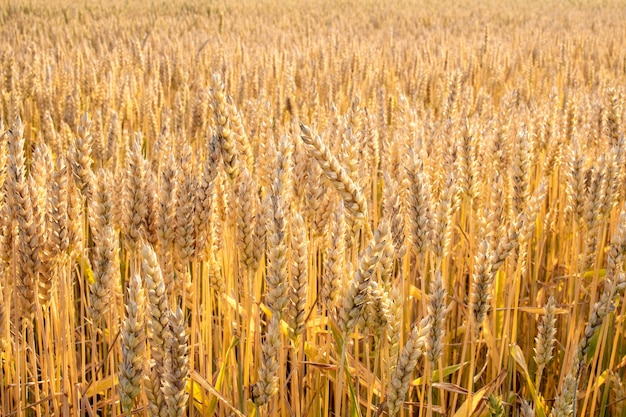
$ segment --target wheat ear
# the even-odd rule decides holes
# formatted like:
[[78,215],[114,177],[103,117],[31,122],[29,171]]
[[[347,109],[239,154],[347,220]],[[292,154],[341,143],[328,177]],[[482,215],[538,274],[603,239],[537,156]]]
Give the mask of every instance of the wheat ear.
[[391,239],[389,231],[389,223],[383,222],[379,226],[368,246],[364,254],[359,261],[359,266],[357,271],[349,286],[341,305],[338,320],[339,328],[342,332],[344,339],[350,334],[355,327],[360,317],[361,312],[368,298],[369,292],[369,281],[375,271],[376,266],[383,251],[387,239]]
[[252,393],[252,399],[255,405],[259,407],[266,405],[274,394],[278,392],[278,356],[281,345],[280,336],[279,320],[277,315],[273,315],[268,326],[265,340],[262,346],[262,355],[258,382],[253,386]]
[[154,417],[163,415],[161,411],[166,409],[165,399],[161,388],[164,371],[164,362],[167,346],[167,342],[170,338],[169,321],[170,310],[168,304],[165,286],[160,267],[153,249],[149,244],[144,244],[142,250],[142,272],[148,297],[147,309],[148,339],[150,347],[150,368],[145,383],[149,414]]
[[388,414],[391,417],[396,415],[403,403],[407,393],[411,376],[416,366],[417,361],[424,351],[426,343],[426,339],[429,329],[428,319],[424,318],[418,325],[413,327],[409,339],[403,348],[392,376],[388,390],[387,399]]
[[364,196],[346,170],[339,162],[336,157],[332,155],[329,149],[322,141],[318,135],[313,135],[312,131],[305,125],[301,123],[301,138],[306,145],[308,150],[318,163],[327,177],[339,193],[344,201],[345,205],[353,220],[353,232],[359,229],[362,224],[367,220],[367,205]]
[[143,375],[144,369],[145,331],[144,312],[144,292],[142,288],[141,279],[138,274],[133,274],[130,281],[128,292],[128,300],[126,304],[126,316],[123,323],[121,338],[122,360],[119,366],[119,383],[118,390],[120,397],[120,405],[124,414],[130,415],[133,408],[135,398],[140,394],[141,388],[141,379]]

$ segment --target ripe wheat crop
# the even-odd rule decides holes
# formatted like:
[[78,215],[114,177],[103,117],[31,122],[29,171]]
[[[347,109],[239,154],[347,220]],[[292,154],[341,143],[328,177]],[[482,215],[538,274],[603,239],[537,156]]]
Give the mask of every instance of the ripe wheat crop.
[[461,2],[286,0],[99,2],[0,0],[0,416],[181,416],[421,416],[626,417],[626,302],[626,124],[626,10],[618,0],[584,2],[467,0]]

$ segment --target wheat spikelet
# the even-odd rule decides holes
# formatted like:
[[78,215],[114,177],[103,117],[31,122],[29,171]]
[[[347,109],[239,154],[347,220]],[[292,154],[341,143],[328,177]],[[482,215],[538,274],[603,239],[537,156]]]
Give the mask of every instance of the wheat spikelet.
[[213,120],[215,127],[215,133],[217,141],[220,147],[226,173],[233,179],[239,174],[239,153],[237,146],[236,134],[232,131],[231,123],[229,116],[229,107],[227,101],[224,84],[219,75],[215,74],[211,77],[213,86],[210,93],[211,99],[211,106],[213,113]]
[[145,382],[146,394],[149,404],[148,408],[150,416],[166,416],[167,409],[164,396],[161,388],[164,371],[164,361],[166,353],[167,341],[172,337],[168,326],[170,313],[165,286],[160,267],[156,258],[156,254],[151,246],[144,244],[142,250],[142,274],[147,292],[147,311],[146,315],[150,350],[150,365]]
[[190,301],[193,293],[189,263],[196,255],[197,238],[196,233],[196,199],[197,179],[193,173],[194,165],[191,146],[187,143],[183,143],[180,149],[179,162],[180,167],[176,200],[176,232],[174,241],[173,262],[175,276],[174,283],[174,293],[178,295],[185,294],[186,301]]
[[35,313],[38,275],[41,271],[42,249],[34,216],[31,196],[25,170],[23,124],[18,116],[8,134],[8,155],[6,189],[6,200],[7,213],[11,236],[10,241],[17,247],[16,267],[18,271],[16,285],[19,306],[25,320],[30,320]]
[[[160,130],[156,133],[156,138],[152,144],[152,148],[150,153],[151,157],[150,163],[156,173],[160,174],[168,168],[168,159],[173,156],[172,144],[173,140],[170,123],[171,120],[169,111],[163,111],[161,115],[161,121]],[[161,156],[166,155],[165,159]]]
[[93,281],[89,286],[91,301],[90,314],[96,324],[100,323],[108,309],[115,289],[116,278],[119,274],[119,263],[116,233],[113,228],[112,205],[111,196],[107,187],[109,176],[107,171],[102,170],[97,172],[92,194],[93,198],[89,205],[89,214],[91,234],[94,244],[91,253],[91,262],[93,269]]
[[174,114],[173,121],[173,130],[179,132],[184,129],[185,121],[185,105],[184,101],[183,92],[177,91],[174,98],[173,113]]
[[243,264],[251,271],[255,270],[257,266],[256,259],[254,252],[255,234],[255,228],[257,220],[257,211],[258,199],[256,191],[256,186],[253,179],[247,169],[243,167],[238,178],[238,182],[235,194],[238,201],[237,208],[237,240],[240,259]]
[[168,293],[172,293],[174,281],[174,273],[173,258],[174,244],[176,229],[176,213],[178,189],[178,171],[175,159],[171,153],[166,160],[165,166],[161,174],[161,180],[159,192],[159,199],[160,203],[158,213],[159,218],[158,223],[159,224],[158,235],[160,242],[158,247],[159,253],[158,259],[160,260],[164,280]]
[[534,223],[540,207],[545,197],[545,182],[537,188],[536,195],[533,195],[525,211],[518,216],[518,220],[511,225],[505,236],[498,241],[494,251],[489,255],[490,247],[489,236],[479,244],[478,252],[475,258],[475,267],[472,277],[472,288],[470,294],[470,305],[476,325],[476,332],[482,323],[489,309],[491,287],[495,276],[506,260],[509,255],[519,247],[520,241],[528,241],[534,229]]
[[503,195],[504,182],[499,173],[495,172],[494,175],[491,186],[491,200],[489,206],[485,211],[481,222],[484,222],[484,227],[486,230],[485,235],[489,242],[490,247],[497,247],[499,242],[503,240],[506,233],[506,226],[504,222],[504,193]]
[[278,368],[278,354],[281,347],[279,321],[277,315],[273,315],[267,328],[265,339],[262,346],[262,354],[258,376],[258,380],[252,389],[252,399],[255,405],[259,407],[266,405],[269,401],[278,391],[278,378],[277,374]]
[[[393,238],[386,240],[383,250],[379,259],[379,263],[378,268],[380,276],[380,281],[384,287],[384,291],[388,293],[393,283],[392,283],[394,271],[394,261],[399,257],[393,242]],[[387,219],[383,219],[382,222],[390,223]]]
[[597,232],[602,214],[603,206],[606,199],[607,186],[606,181],[606,172],[607,166],[606,155],[601,155],[600,160],[601,168],[594,165],[590,166],[586,173],[586,187],[583,223],[587,228],[587,234],[588,236],[584,253],[586,256],[584,263],[585,267],[592,267],[596,257],[597,241]]
[[396,287],[392,287],[387,297],[388,302],[387,307],[387,327],[386,331],[387,337],[388,353],[389,357],[388,366],[390,373],[393,374],[397,363],[401,332],[403,305],[400,290]]
[[5,200],[3,208],[6,212],[7,222],[10,223],[11,242],[15,240],[17,235],[13,224],[17,219],[17,212],[20,204],[25,200],[26,186],[25,160],[23,150],[24,143],[23,132],[24,127],[20,118],[17,118],[14,122],[12,128],[3,134],[3,143],[6,137],[6,147],[4,146],[6,168],[3,167],[4,175],[4,183],[3,192]]
[[[294,201],[303,202],[307,198],[307,194],[310,192],[312,183],[310,176],[314,171],[313,167],[315,164],[309,157],[308,159],[304,143],[300,141],[293,142],[295,143],[287,142],[293,147],[291,160],[292,164],[292,192],[294,196]],[[304,212],[303,214],[306,219],[310,221],[314,214],[311,207],[302,206]]]
[[626,285],[626,274],[621,271],[623,263],[624,253],[626,253],[626,207],[623,207],[620,217],[617,229],[611,241],[611,245],[607,259],[607,272],[604,284],[604,288],[599,299],[593,306],[590,313],[589,318],[584,330],[583,337],[578,345],[577,357],[578,368],[575,373],[576,379],[580,378],[585,357],[591,341],[595,333],[603,323],[607,315],[613,311],[615,307],[614,302],[617,295],[624,292]]
[[69,192],[68,177],[68,169],[63,158],[57,159],[57,166],[53,176],[48,195],[49,202],[48,207],[48,213],[50,224],[50,228],[48,250],[52,259],[55,259],[62,254],[68,251],[70,243],[69,238],[68,194]]
[[49,228],[47,216],[48,205],[47,186],[49,175],[53,170],[53,166],[52,157],[48,147],[44,144],[40,144],[34,148],[28,182],[29,192],[32,200],[33,218],[33,224],[38,241],[40,264],[38,278],[38,292],[40,301],[43,305],[47,305],[50,300],[50,293],[52,286],[53,275],[50,270],[51,263],[48,248],[48,230]]
[[29,176],[33,178],[36,186],[36,193],[37,203],[40,207],[37,209],[41,212],[37,215],[45,216],[47,205],[47,185],[54,170],[54,163],[50,149],[45,143],[39,143],[33,148],[32,157],[30,165]]
[[606,157],[605,163],[602,167],[602,181],[601,186],[602,190],[599,194],[603,196],[603,200],[599,204],[599,212],[601,218],[606,218],[618,202],[620,198],[620,194],[621,190],[619,186],[622,182],[621,173],[621,167],[623,163],[623,148],[626,144],[623,135],[617,145],[611,149]]
[[472,288],[470,294],[470,306],[477,329],[481,325],[490,307],[489,306],[491,296],[489,292],[491,287],[493,274],[492,271],[492,265],[489,261],[489,257],[488,252],[490,248],[488,242],[485,238],[479,245],[477,254],[474,263],[474,270],[472,276]]
[[100,169],[95,174],[95,180],[92,198],[89,202],[89,225],[93,235],[94,243],[100,243],[102,240],[98,233],[102,231],[107,225],[113,225],[113,203],[111,193],[109,189],[109,185],[112,180],[111,171],[104,169]]
[[540,381],[545,367],[552,358],[553,348],[555,341],[555,336],[557,331],[556,326],[555,308],[556,306],[554,297],[551,296],[544,307],[544,314],[538,327],[537,334],[535,338],[535,346],[534,350],[535,354],[534,358],[537,365],[536,380]]
[[146,162],[142,155],[140,137],[138,134],[131,144],[127,154],[126,173],[124,183],[124,190],[123,199],[124,203],[123,216],[123,228],[127,246],[132,251],[138,250],[141,240],[145,238],[146,228],[145,220],[147,215],[147,208],[145,204],[145,188]]
[[622,107],[623,100],[618,91],[613,88],[607,89],[606,98],[608,102],[608,108],[603,115],[603,120],[605,134],[608,138],[611,145],[618,142],[620,135],[624,134],[621,129],[622,123],[623,108]]
[[266,188],[271,184],[266,181],[271,178],[271,174],[273,167],[269,164],[273,157],[272,138],[275,133],[272,126],[271,104],[268,101],[260,103],[258,126],[254,136],[256,136],[256,144],[257,148],[256,152],[257,156],[256,159],[257,163],[255,167],[255,172],[260,186]]
[[254,166],[255,159],[251,149],[250,142],[245,130],[241,114],[238,110],[233,100],[229,98],[226,109],[228,115],[228,119],[231,124],[232,130],[237,146],[237,151],[245,163],[245,167],[251,171]]
[[425,348],[426,338],[429,328],[428,319],[425,319],[417,325],[413,326],[410,337],[403,348],[388,388],[387,395],[388,416],[395,416],[402,405],[409,387],[411,376],[419,358],[422,354]]
[[133,274],[131,278],[128,290],[128,299],[126,305],[126,316],[123,323],[121,336],[122,358],[119,368],[119,381],[118,390],[120,397],[120,404],[123,413],[130,415],[133,408],[135,399],[139,396],[141,389],[141,380],[144,370],[144,353],[145,347],[144,316],[145,302],[143,289],[141,285],[141,277],[137,274]]
[[607,278],[604,289],[598,301],[594,304],[590,313],[589,319],[585,327],[583,337],[579,343],[577,354],[579,367],[575,375],[578,379],[582,370],[584,359],[592,339],[595,333],[603,323],[607,315],[614,310],[614,299],[618,292],[623,290],[626,286],[626,278],[622,272],[618,276]]
[[525,126],[517,133],[513,147],[513,164],[511,172],[511,215],[514,219],[521,213],[525,206],[526,201],[528,198],[528,190],[530,179],[529,164],[530,146],[529,133]]
[[20,231],[18,239],[18,267],[19,272],[17,286],[21,308],[22,308],[25,314],[33,314],[35,307],[35,298],[37,295],[37,287],[39,280],[39,276],[43,271],[42,259],[43,255],[43,238],[41,235],[41,227],[37,223],[33,214],[33,207],[30,201],[30,195],[28,195],[22,207],[18,212],[18,227]]
[[208,270],[210,284],[212,289],[219,295],[223,294],[225,290],[225,286],[224,281],[220,272],[217,260],[215,256],[215,251],[211,250],[210,256],[208,262],[209,272]]
[[464,196],[469,196],[471,191],[472,167],[473,156],[472,151],[473,133],[467,124],[461,136],[461,140],[457,141],[456,149],[457,157],[455,161],[455,169],[457,181],[456,184],[458,193]]
[[257,208],[257,214],[254,233],[253,251],[254,263],[255,265],[259,265],[263,256],[266,251],[267,235],[267,227],[271,214],[271,197],[269,193],[262,197]]
[[350,121],[346,120],[347,116],[343,118],[341,125],[341,133],[335,135],[336,137],[344,139],[339,142],[340,150],[338,157],[341,165],[345,168],[347,173],[355,182],[358,189],[364,192],[367,178],[366,174],[363,171],[364,167],[359,162],[358,143],[359,139],[358,127],[353,127]]
[[162,380],[162,391],[164,395],[167,406],[167,415],[170,417],[180,417],[184,416],[188,397],[185,388],[187,382],[189,370],[187,338],[185,327],[185,320],[182,309],[178,308],[170,312],[168,321],[169,337],[165,343],[165,355]]
[[231,195],[229,188],[228,190],[227,177],[221,170],[216,180],[215,197],[214,201],[211,220],[212,220],[212,238],[216,249],[223,249],[224,245],[223,239],[220,239],[219,236],[223,236],[226,230],[228,225],[225,221],[229,220],[227,215],[229,211],[227,202]]
[[206,252],[211,243],[211,214],[215,197],[215,187],[218,173],[220,155],[218,147],[215,139],[210,142],[207,157],[202,166],[202,172],[198,180],[196,191],[195,213],[196,231],[196,252],[200,259],[207,260]]
[[409,153],[409,164],[406,168],[405,173],[405,177],[402,185],[404,190],[404,203],[407,243],[415,252],[419,257],[424,256],[431,242],[432,218],[431,205],[430,203],[431,199],[429,183],[423,171],[422,161],[416,159],[412,150]]
[[[103,139],[104,121],[103,112],[98,109],[93,114],[91,134],[92,134],[92,157],[94,162],[103,160],[104,154]],[[96,167],[93,167],[94,175],[95,173]]]
[[195,232],[195,207],[197,183],[193,171],[193,167],[192,150],[189,144],[185,143],[181,148],[180,158],[178,165],[180,168],[178,182],[179,186],[177,190],[176,200],[177,204],[176,209],[176,230],[174,242],[175,246],[175,254],[179,258],[177,261],[184,263],[194,256],[195,252],[196,239]]
[[203,132],[206,128],[206,124],[208,109],[208,104],[207,95],[204,89],[200,89],[197,94],[194,100],[192,111],[191,124],[189,129],[191,137],[196,137],[199,132]]
[[369,281],[373,274],[386,244],[386,240],[391,238],[389,234],[389,223],[381,223],[361,258],[360,257],[358,269],[354,277],[351,281],[348,289],[340,305],[340,309],[338,317],[338,326],[345,338],[352,332],[360,318],[361,312],[367,301],[369,290]]
[[441,261],[447,254],[451,242],[453,226],[451,226],[453,214],[453,202],[455,191],[453,172],[450,172],[447,178],[442,192],[441,199],[434,204],[432,239],[433,252],[437,260]]
[[93,139],[90,131],[92,123],[86,112],[82,117],[78,129],[78,135],[71,145],[69,152],[69,159],[71,162],[71,168],[77,185],[82,195],[89,199],[91,198],[93,183],[93,176],[92,165],[93,161],[91,155],[93,143]]
[[603,184],[604,180],[604,171],[607,165],[605,155],[602,155],[599,161],[600,167],[593,165],[585,172],[585,180],[586,184],[584,198],[584,206],[582,219],[587,226],[589,230],[593,230],[600,215],[600,211],[604,200],[605,199],[606,185]]
[[63,120],[68,126],[71,131],[76,132],[77,122],[80,106],[80,98],[79,87],[76,85],[72,92],[66,95],[65,102]]
[[[575,361],[575,366],[570,373],[574,379],[574,401],[572,405],[573,412],[575,416],[575,399],[575,395],[582,372],[585,357],[593,337],[596,332],[604,322],[606,316],[614,310],[614,300],[617,295],[623,292],[626,287],[626,274],[622,272],[618,272],[614,269],[610,270],[608,268],[603,290],[599,299],[593,306],[581,340],[578,345]],[[614,263],[621,266],[617,271],[621,270],[621,267],[624,251],[626,247],[626,209],[621,214],[617,231],[612,240],[608,264]]]
[[334,309],[343,277],[344,265],[345,237],[345,226],[343,212],[343,202],[339,202],[333,214],[333,219],[329,236],[329,243],[326,252],[326,256],[324,260],[324,272],[322,278],[322,286],[320,295],[322,303],[329,312]]
[[427,309],[428,313],[428,320],[429,328],[427,340],[426,356],[431,363],[432,368],[435,369],[436,363],[443,353],[444,350],[443,341],[445,334],[445,324],[448,307],[446,303],[446,298],[447,294],[440,271],[436,271],[430,285],[430,289],[429,300]]
[[44,142],[50,146],[52,153],[58,155],[62,153],[61,146],[59,142],[58,137],[50,111],[47,108],[41,117],[41,126]]
[[610,280],[615,280],[615,277],[619,277],[624,261],[624,256],[626,252],[626,205],[622,207],[622,211],[618,222],[617,229],[612,238],[607,256],[606,278]]
[[[294,199],[293,163],[293,157],[294,147],[288,136],[285,135],[279,140],[277,149],[275,156],[273,178],[278,179],[282,185],[281,193],[286,209],[289,206]],[[287,209],[284,213],[289,217],[289,212]]]
[[574,413],[575,403],[577,395],[576,388],[577,383],[576,382],[575,370],[578,366],[577,362],[576,360],[572,367],[572,371],[569,372],[566,377],[561,388],[561,392],[557,396],[551,411],[548,417],[569,417]]
[[307,217],[311,220],[311,227],[315,238],[319,238],[324,236],[329,232],[328,229],[331,217],[329,213],[333,212],[333,199],[331,195],[324,179],[324,173],[317,163],[310,166],[308,175],[309,179],[305,196]]
[[575,220],[580,219],[584,213],[585,180],[584,176],[585,162],[585,157],[578,145],[568,147],[567,160],[567,169],[565,173],[566,179],[566,192],[568,205],[565,209],[566,213],[573,213]]
[[160,227],[159,207],[160,203],[158,193],[158,187],[155,172],[147,166],[145,178],[144,205],[146,208],[145,221],[145,238],[153,247],[158,248],[160,241],[158,234]]
[[301,123],[301,138],[306,145],[308,150],[318,163],[327,177],[342,197],[346,208],[350,214],[353,224],[352,231],[356,232],[367,219],[367,205],[363,195],[345,169],[331,153],[318,135],[313,135],[310,129]]
[[286,231],[284,202],[281,195],[282,185],[279,179],[276,179],[272,187],[272,191],[270,201],[270,208],[271,212],[270,216],[267,220],[267,273],[266,277],[267,285],[267,291],[265,296],[269,307],[276,314],[280,316],[283,310],[287,305],[288,301],[287,263],[287,238]]
[[292,320],[291,324],[296,337],[303,333],[305,326],[305,320],[307,299],[308,271],[307,267],[308,259],[308,245],[305,224],[302,216],[298,213],[292,217],[291,248],[292,258],[290,263],[291,289],[290,293],[292,310],[291,316]]
[[374,116],[365,109],[365,120],[363,125],[364,137],[361,143],[364,143],[367,155],[364,165],[368,167],[377,175],[379,174],[381,158],[380,141],[380,135],[378,129],[376,129],[376,122]]
[[559,162],[561,158],[562,147],[562,143],[558,140],[554,140],[549,143],[548,148],[546,151],[547,154],[544,160],[542,167],[543,175],[546,177],[550,177],[558,166]]
[[93,273],[93,282],[89,286],[91,298],[91,306],[89,312],[95,323],[98,324],[103,320],[106,313],[110,308],[110,304],[115,288],[115,280],[119,275],[119,263],[117,243],[117,238],[113,228],[110,224],[105,226],[103,230],[98,230],[98,239],[100,240],[93,249],[92,265]]
[[390,224],[392,239],[394,247],[398,249],[397,257],[400,258],[403,256],[405,248],[404,244],[405,240],[405,218],[402,203],[403,202],[401,193],[396,192],[401,188],[398,181],[390,177],[386,171],[384,175],[383,202],[383,207],[384,217],[390,219]]
[[363,312],[363,319],[365,327],[373,335],[378,339],[386,329],[388,324],[387,319],[389,315],[387,314],[389,301],[383,290],[376,281],[370,280],[366,305]]
[[529,242],[533,235],[535,230],[535,224],[547,195],[547,184],[544,178],[540,183],[532,196],[530,196],[524,211],[518,218],[514,226],[518,232],[519,240],[518,244]]
[[109,129],[108,129],[105,153],[104,162],[108,162],[110,166],[117,166],[117,157],[118,141],[122,136],[121,129],[117,112],[113,111],[112,112],[109,122]]
[[79,191],[72,176],[73,175],[69,169],[67,172],[68,176],[67,211],[67,233],[69,245],[68,246],[67,252],[70,257],[73,257],[78,254],[82,254],[84,244],[83,221],[83,215],[84,203]]

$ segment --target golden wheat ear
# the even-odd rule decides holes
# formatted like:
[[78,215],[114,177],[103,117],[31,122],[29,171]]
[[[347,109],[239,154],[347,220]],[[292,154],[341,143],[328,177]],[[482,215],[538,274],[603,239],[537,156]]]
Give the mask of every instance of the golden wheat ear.
[[121,340],[122,356],[119,367],[118,375],[119,381],[118,390],[122,412],[129,416],[134,408],[135,399],[140,395],[142,387],[141,383],[145,368],[145,323],[144,319],[145,303],[144,291],[142,286],[141,277],[135,273],[130,280],[126,305],[126,315],[122,325]]

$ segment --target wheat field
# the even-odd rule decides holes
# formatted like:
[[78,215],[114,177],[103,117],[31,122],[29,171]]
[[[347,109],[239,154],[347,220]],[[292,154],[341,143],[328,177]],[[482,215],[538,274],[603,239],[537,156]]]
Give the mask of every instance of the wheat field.
[[415,416],[626,417],[626,273],[626,114],[626,6],[618,0],[562,1],[310,0],[159,1],[131,2],[0,0],[0,416],[280,416]]

